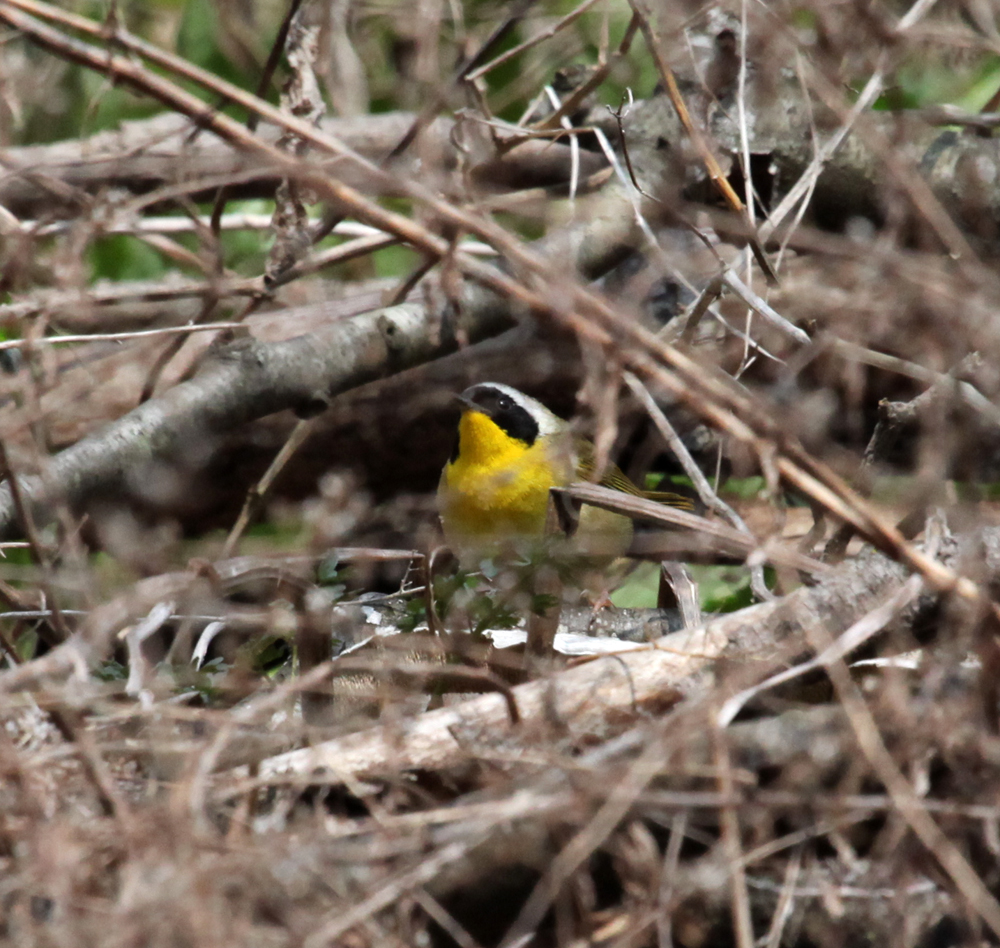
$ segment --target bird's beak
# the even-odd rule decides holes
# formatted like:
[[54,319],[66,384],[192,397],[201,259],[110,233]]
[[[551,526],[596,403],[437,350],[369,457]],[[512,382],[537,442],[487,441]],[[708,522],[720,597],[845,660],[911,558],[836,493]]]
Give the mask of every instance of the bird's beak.
[[469,398],[462,394],[456,394],[452,397],[461,404],[463,408],[463,412],[469,410],[484,413],[482,408]]

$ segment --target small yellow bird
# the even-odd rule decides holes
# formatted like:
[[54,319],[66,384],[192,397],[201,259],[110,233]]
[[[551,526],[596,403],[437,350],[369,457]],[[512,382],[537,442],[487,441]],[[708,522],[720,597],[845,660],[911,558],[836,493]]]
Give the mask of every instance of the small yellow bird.
[[[593,474],[593,445],[573,435],[568,422],[554,414],[540,402],[511,387],[497,383],[479,383],[457,396],[463,407],[455,450],[442,472],[438,489],[438,506],[446,540],[463,563],[472,564],[480,556],[544,536],[550,489],[586,479]],[[634,526],[628,517],[584,504],[572,542],[572,551],[586,556],[614,558],[623,554],[630,545]],[[613,465],[602,477],[600,484],[631,494],[647,497]],[[654,494],[656,499],[673,506],[691,508],[690,499],[676,494]]]

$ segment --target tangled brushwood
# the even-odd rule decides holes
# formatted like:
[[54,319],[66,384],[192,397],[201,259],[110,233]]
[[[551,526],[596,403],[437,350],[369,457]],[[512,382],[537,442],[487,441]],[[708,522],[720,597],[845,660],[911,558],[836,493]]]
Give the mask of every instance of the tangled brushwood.
[[[0,0],[0,937],[6,945],[183,946],[833,948],[840,945],[939,948],[1000,942],[1000,230],[1000,18],[990,2],[649,3],[645,0],[381,3],[341,0],[100,5]],[[614,550],[594,557],[580,539],[590,523],[616,524]],[[471,548],[447,550],[434,497],[439,494]],[[512,524],[510,542],[492,544],[492,522]],[[531,450],[531,510],[519,488]]]

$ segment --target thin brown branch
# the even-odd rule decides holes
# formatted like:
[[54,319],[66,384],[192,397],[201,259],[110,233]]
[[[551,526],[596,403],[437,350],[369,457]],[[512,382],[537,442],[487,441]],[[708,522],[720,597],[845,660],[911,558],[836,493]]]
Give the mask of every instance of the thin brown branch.
[[[631,7],[646,40],[646,44],[669,97],[686,132],[697,151],[713,184],[732,210],[746,218],[747,213],[745,205],[733,189],[709,146],[701,129],[692,119],[679,88],[673,72],[663,53],[663,44],[655,29],[651,12],[641,0],[630,0]],[[754,236],[750,238],[750,245],[755,258],[769,282],[776,285],[777,278],[758,239]]]
[[12,509],[20,524],[27,539],[28,546],[41,571],[40,587],[44,595],[44,600],[51,610],[51,627],[54,634],[52,645],[68,640],[71,634],[55,590],[51,557],[45,548],[39,535],[30,503],[26,497],[19,478],[10,464],[9,455],[5,443],[0,438],[0,474],[4,479],[10,494]]
[[[945,834],[931,816],[886,747],[871,711],[842,659],[836,659],[826,668],[853,729],[859,747],[890,795],[896,808],[915,834],[948,874],[961,894],[996,936],[1000,937],[1000,904],[959,849]],[[828,632],[814,623],[808,623],[805,630],[818,648],[827,649],[831,644]]]
[[313,425],[312,420],[300,420],[260,480],[249,492],[236,522],[228,535],[220,555],[221,559],[227,559],[234,555],[235,549],[243,533],[253,517],[257,514],[274,481],[296,451],[310,435]]

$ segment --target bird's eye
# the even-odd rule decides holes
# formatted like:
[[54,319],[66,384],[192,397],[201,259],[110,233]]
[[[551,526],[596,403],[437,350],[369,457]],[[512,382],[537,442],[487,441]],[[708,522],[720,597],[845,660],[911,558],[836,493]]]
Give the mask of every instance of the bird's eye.
[[498,407],[502,410],[506,410],[512,407],[512,403],[508,396],[500,395],[497,400]]

